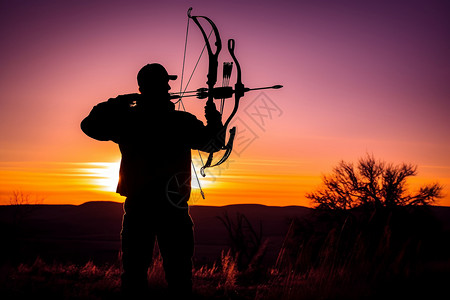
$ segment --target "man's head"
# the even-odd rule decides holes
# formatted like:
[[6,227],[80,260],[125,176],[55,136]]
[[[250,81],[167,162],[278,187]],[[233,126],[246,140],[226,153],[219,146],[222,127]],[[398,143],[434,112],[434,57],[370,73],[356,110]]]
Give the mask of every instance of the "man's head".
[[169,80],[175,80],[177,77],[177,75],[169,75],[165,68],[161,65],[157,63],[151,63],[153,64],[148,64],[141,68],[141,69],[138,73],[137,78],[139,89],[142,94],[152,94],[156,96],[162,95],[166,95],[170,89]]

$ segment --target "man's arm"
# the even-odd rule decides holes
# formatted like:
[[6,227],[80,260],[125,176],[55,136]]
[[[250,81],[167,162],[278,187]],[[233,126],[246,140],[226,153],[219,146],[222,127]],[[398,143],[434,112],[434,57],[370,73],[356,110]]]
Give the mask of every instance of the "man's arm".
[[129,95],[122,95],[115,98],[112,98],[105,102],[99,103],[98,105],[94,106],[90,113],[81,123],[81,129],[85,134],[94,139],[102,141],[107,141],[111,140],[117,143],[120,138],[122,129],[121,126],[125,117],[131,101],[135,94],[131,94]]

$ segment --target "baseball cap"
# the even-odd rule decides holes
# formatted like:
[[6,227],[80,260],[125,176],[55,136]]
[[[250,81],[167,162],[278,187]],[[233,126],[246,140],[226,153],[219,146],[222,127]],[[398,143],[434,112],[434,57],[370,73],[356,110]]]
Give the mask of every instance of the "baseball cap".
[[153,64],[148,64],[141,68],[137,76],[138,85],[141,86],[145,84],[145,82],[156,80],[175,80],[177,79],[177,75],[169,75],[167,71],[161,64],[157,63],[151,63]]

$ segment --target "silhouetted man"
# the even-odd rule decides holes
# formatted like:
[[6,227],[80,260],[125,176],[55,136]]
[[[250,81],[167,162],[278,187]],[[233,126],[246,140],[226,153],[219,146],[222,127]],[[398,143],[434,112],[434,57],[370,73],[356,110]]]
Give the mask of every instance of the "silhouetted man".
[[213,104],[205,106],[206,126],[192,114],[175,110],[175,105],[170,101],[169,90],[169,80],[177,79],[177,75],[170,75],[162,65],[153,63],[144,66],[137,75],[140,94],[122,95],[96,105],[81,124],[82,131],[92,138],[103,141],[112,141],[118,144],[122,155],[117,192],[126,197],[122,227],[122,261],[123,265],[122,286],[124,292],[141,293],[147,289],[147,272],[151,262],[156,237],[160,249],[169,290],[178,295],[190,295],[192,288],[192,258],[194,249],[193,224],[188,211],[188,204],[191,188],[191,149],[199,149],[205,151],[217,151],[219,142],[218,137],[222,127],[221,117]]

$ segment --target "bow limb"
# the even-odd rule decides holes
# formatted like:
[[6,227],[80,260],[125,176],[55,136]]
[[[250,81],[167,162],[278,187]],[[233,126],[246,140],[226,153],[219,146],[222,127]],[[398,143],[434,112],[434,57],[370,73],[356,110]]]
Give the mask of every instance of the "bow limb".
[[[192,16],[191,14],[192,8],[189,8],[188,13],[188,17],[194,21],[194,22],[199,28],[205,41],[208,53],[209,61],[209,65],[207,77],[208,78],[207,82],[208,88],[208,98],[207,103],[213,103],[213,92],[212,92],[217,81],[218,65],[218,57],[220,52],[222,48],[222,44],[219,32],[215,24],[212,20],[205,16]],[[216,50],[214,53],[212,50],[211,45],[209,41],[208,36],[198,20],[200,18],[206,20],[211,26],[214,32],[216,41],[215,42]]]

